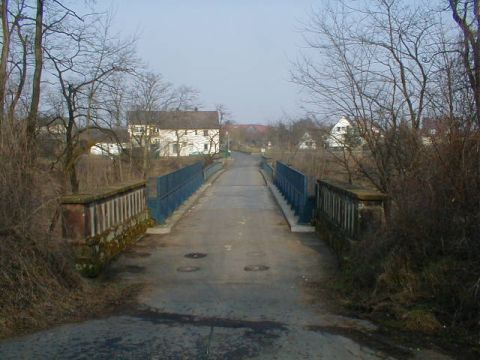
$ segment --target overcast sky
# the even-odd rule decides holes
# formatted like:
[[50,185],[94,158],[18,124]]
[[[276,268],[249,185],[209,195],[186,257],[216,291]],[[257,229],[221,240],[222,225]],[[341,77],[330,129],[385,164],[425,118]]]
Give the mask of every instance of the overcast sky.
[[277,120],[285,113],[293,116],[302,113],[298,87],[289,82],[290,61],[294,59],[303,40],[298,30],[306,19],[314,1],[308,0],[110,0],[115,14],[114,27],[125,35],[137,32],[139,36],[138,49],[139,54],[152,70],[160,73],[169,81],[177,85],[185,84],[197,88],[201,93],[203,109],[214,109],[214,104],[223,103],[233,114],[238,123],[266,123]]

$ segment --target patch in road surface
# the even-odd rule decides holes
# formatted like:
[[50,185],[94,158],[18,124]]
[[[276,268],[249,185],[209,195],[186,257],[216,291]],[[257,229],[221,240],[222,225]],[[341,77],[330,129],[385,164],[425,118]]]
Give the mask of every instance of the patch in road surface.
[[177,270],[179,272],[194,272],[200,270],[200,268],[195,266],[181,266],[183,267],[178,267]]
[[250,252],[247,252],[248,257],[249,256],[256,257],[265,256],[265,252],[259,251],[254,251]]
[[[217,317],[207,317],[195,315],[161,312],[154,308],[137,309],[129,315],[143,321],[148,322],[156,326],[163,325],[174,329],[185,328],[210,329],[205,335],[197,338],[195,349],[195,354],[187,353],[185,357],[176,356],[171,359],[178,359],[183,358],[204,360],[225,359],[237,360],[257,357],[266,350],[274,348],[274,343],[289,332],[286,325],[277,321],[256,320],[240,320]],[[194,330],[189,330],[190,333],[199,333]]]
[[282,323],[274,321],[262,320],[255,321],[253,320],[240,320],[216,317],[205,317],[196,315],[171,313],[157,311],[156,309],[147,308],[145,309],[136,309],[128,314],[136,318],[156,324],[180,324],[204,327],[209,327],[232,329],[247,329],[257,333],[260,333],[270,331],[286,331],[287,329],[286,325]]
[[196,252],[192,253],[189,253],[183,256],[186,258],[196,259],[203,258],[207,256],[207,254]]
[[265,271],[269,269],[269,266],[263,265],[249,265],[244,268],[245,271]]

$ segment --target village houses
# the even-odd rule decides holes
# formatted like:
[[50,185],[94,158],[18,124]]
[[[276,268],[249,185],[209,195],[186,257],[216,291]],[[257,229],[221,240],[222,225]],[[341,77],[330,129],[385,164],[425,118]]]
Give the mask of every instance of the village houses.
[[128,130],[132,147],[141,147],[146,146],[152,149],[157,155],[162,157],[175,156],[186,156],[204,154],[212,155],[219,152],[220,140],[220,129],[219,116],[217,111],[131,111],[127,113],[128,121]]
[[348,132],[352,127],[352,125],[346,117],[342,117],[332,128],[325,142],[328,148],[342,148],[345,146],[345,142]]

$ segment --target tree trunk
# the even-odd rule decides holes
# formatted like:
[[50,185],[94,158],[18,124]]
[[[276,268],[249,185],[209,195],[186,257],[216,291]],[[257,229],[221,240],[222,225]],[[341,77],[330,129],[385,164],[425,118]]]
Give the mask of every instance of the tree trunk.
[[17,33],[19,38],[22,45],[22,63],[20,79],[17,90],[14,97],[9,106],[7,118],[12,124],[14,120],[16,107],[21,97],[26,80],[27,71],[28,63],[27,65],[28,57],[28,49],[27,38],[23,36],[21,32],[20,27],[17,27]]
[[73,97],[74,99],[75,90],[72,86],[68,85],[68,92],[65,98],[67,104],[68,112],[68,122],[66,130],[66,141],[64,171],[68,175],[72,193],[77,194],[79,191],[79,181],[77,177],[75,164],[76,162],[74,150],[75,145],[74,142],[74,134],[73,134],[75,122],[74,102]]
[[146,140],[145,138],[145,141],[143,149],[143,177],[146,178],[149,165],[149,152],[150,142],[148,138],[148,136]]
[[31,104],[28,116],[27,129],[27,144],[32,156],[36,153],[33,148],[35,137],[37,119],[40,97],[40,86],[43,64],[43,24],[44,0],[37,0],[37,4],[35,24],[35,39],[34,43],[35,65],[33,79]]
[[9,53],[10,43],[10,37],[8,19],[8,0],[1,0],[1,9],[2,31],[3,42],[2,47],[0,62],[0,125],[4,122],[5,107],[5,101],[7,78],[7,65]]

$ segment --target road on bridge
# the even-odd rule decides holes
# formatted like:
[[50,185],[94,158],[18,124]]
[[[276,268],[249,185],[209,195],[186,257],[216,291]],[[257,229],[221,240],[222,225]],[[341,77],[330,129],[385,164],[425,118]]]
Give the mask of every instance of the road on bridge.
[[282,359],[354,359],[429,358],[427,353],[410,350],[366,335],[375,328],[368,322],[337,315],[331,312],[321,295],[326,281],[335,269],[335,263],[331,255],[315,234],[292,234],[258,169],[258,158],[235,153],[233,166],[225,171],[203,194],[180,221],[169,235],[148,235],[112,265],[109,272],[121,281],[145,284],[138,298],[138,306],[115,316],[62,326],[0,343],[0,359]]

